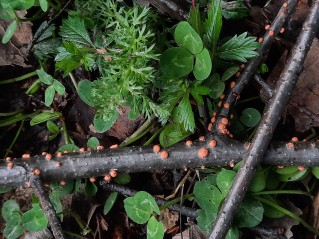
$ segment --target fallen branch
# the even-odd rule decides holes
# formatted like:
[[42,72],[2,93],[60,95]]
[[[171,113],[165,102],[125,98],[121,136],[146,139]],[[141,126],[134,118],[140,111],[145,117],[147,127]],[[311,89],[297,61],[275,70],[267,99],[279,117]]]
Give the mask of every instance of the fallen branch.
[[[35,156],[28,159],[22,158],[0,163],[0,187],[14,187],[25,186],[30,180],[32,175],[32,170],[39,169],[41,173],[40,176],[43,181],[47,182],[103,176],[113,169],[123,172],[131,173],[136,172],[170,169],[179,169],[194,168],[203,166],[212,167],[227,167],[231,163],[235,163],[241,160],[246,152],[245,144],[235,140],[228,139],[222,136],[216,136],[214,139],[208,138],[204,141],[193,142],[192,146],[181,143],[166,149],[156,154],[151,147],[135,147],[111,149],[78,153],[65,154],[60,157],[54,155],[49,161],[47,156]],[[296,143],[294,149],[288,148],[285,142],[273,144],[266,152],[264,163],[272,165],[302,165],[306,167],[319,166],[319,143],[301,142]],[[200,158],[198,155],[200,149],[207,149],[208,155],[206,158]],[[168,159],[162,159],[161,155],[165,150],[168,154]],[[212,148],[210,145],[216,141],[216,146]]]
[[[213,224],[213,229],[210,235],[209,239],[221,239],[225,238],[231,224],[237,208],[243,199],[247,189],[253,177],[257,167],[261,162],[278,123],[283,110],[287,103],[290,95],[297,80],[299,73],[301,72],[304,61],[309,50],[313,39],[318,29],[319,13],[319,0],[313,1],[313,3],[309,14],[303,26],[303,30],[299,36],[285,67],[281,75],[273,94],[273,96],[267,106],[250,147],[243,160],[243,163],[238,171],[231,188]],[[289,145],[293,148],[295,145]]]

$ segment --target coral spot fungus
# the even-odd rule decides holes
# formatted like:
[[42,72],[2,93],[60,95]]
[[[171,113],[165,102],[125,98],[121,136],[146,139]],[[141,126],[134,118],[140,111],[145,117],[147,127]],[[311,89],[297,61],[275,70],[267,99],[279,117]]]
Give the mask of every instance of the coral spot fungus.
[[217,141],[215,140],[210,140],[209,142],[209,146],[212,148],[216,147],[217,143]]
[[206,158],[208,156],[209,152],[207,148],[200,148],[198,151],[198,157],[201,158]]
[[188,140],[185,142],[186,146],[192,146],[193,142],[190,140]]
[[51,160],[52,158],[52,154],[46,154],[45,157],[46,160]]
[[22,158],[27,159],[31,158],[30,157],[30,154],[24,154],[23,153]]
[[159,145],[154,145],[153,147],[153,151],[156,153],[160,152],[161,148]]
[[117,175],[117,171],[115,170],[111,170],[109,173],[111,177],[116,177]]
[[167,159],[169,155],[167,151],[162,151],[160,155],[161,159]]

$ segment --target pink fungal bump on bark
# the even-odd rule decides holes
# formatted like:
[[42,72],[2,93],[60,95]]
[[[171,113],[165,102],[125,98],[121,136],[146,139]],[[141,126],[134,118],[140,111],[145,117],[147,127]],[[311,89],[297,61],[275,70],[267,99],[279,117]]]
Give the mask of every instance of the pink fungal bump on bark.
[[31,182],[29,181],[27,182],[26,183],[26,187],[30,188],[31,186]]
[[205,168],[204,164],[203,166],[202,164],[201,169],[204,170]]
[[303,166],[298,166],[298,170],[301,171],[302,171],[306,168]]
[[291,141],[295,143],[298,142],[298,138],[296,137],[292,137]]
[[282,169],[285,167],[281,165],[280,165],[278,166],[277,167],[277,168]]
[[287,144],[287,148],[292,149],[294,149],[294,143],[290,142],[288,143]]
[[13,159],[10,157],[6,157],[5,161],[6,160],[7,161],[11,161]]
[[119,147],[118,144],[113,144],[115,145],[111,145],[110,148],[111,149],[115,149]]
[[79,152],[81,153],[85,152],[85,148],[81,147],[83,148],[80,148]]
[[162,151],[160,155],[161,159],[167,159],[169,155],[170,154],[166,151]]
[[270,29],[270,25],[269,24],[265,26],[265,30],[266,30]]
[[70,153],[66,150],[65,149],[63,153],[65,154],[67,154]]
[[109,175],[114,178],[115,177],[117,176],[117,171],[115,170],[110,170]]
[[288,6],[288,2],[284,2],[286,3],[283,3],[283,7],[287,7]]
[[24,154],[23,153],[22,158],[27,159],[31,158],[30,157],[30,154],[26,154],[28,153]]
[[187,140],[185,143],[187,147],[188,145],[188,147],[192,146],[193,142],[191,140]]
[[199,141],[205,141],[205,136],[200,136],[199,139]]
[[91,177],[89,178],[90,182],[94,183],[96,180],[94,177]]
[[33,171],[35,173],[33,174],[40,175],[41,172],[40,169],[36,169]]
[[57,152],[57,157],[62,157],[62,152]]
[[48,153],[44,151],[40,154],[43,156],[44,156]]
[[55,163],[56,167],[61,167],[62,165],[62,163],[61,162],[57,162]]
[[12,162],[9,162],[7,165],[8,170],[9,169],[12,169],[14,165]]
[[285,32],[285,28],[281,28],[280,33],[284,33]]
[[274,34],[275,34],[273,30],[269,30],[268,35],[270,36],[274,36]]
[[213,125],[214,124],[210,123],[208,125],[208,129],[207,127],[208,131],[212,131]]
[[107,174],[104,176],[104,180],[107,182],[110,182],[111,180],[111,175]]
[[61,180],[63,181],[60,181],[60,185],[65,186],[66,185],[66,181],[65,180]]
[[208,157],[209,152],[207,148],[200,148],[198,151],[198,157],[200,158],[204,158]]
[[157,153],[160,152],[161,148],[159,145],[154,145],[153,148],[153,152]]
[[92,151],[92,149],[93,148],[89,147],[88,146],[87,151]]
[[104,148],[104,146],[100,145],[99,146],[98,145],[96,149],[99,150],[103,150]]
[[261,36],[258,40],[259,43],[262,43],[264,40]]
[[235,164],[234,162],[230,162],[229,164],[230,168],[234,168]]
[[52,154],[46,154],[45,157],[46,160],[51,160],[52,158]]
[[211,148],[215,148],[217,144],[217,141],[215,140],[211,140],[209,141],[209,145]]

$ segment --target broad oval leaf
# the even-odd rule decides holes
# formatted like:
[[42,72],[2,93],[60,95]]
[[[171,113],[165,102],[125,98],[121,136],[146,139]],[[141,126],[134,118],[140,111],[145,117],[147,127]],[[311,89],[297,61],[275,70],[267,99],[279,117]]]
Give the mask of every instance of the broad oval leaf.
[[[33,6],[35,1],[36,0],[9,0],[10,4],[14,10],[18,10],[16,11],[23,10],[27,10]],[[1,0],[4,2],[6,1]]]
[[48,4],[47,0],[39,0],[39,4],[42,10],[42,11],[46,12],[48,9]]
[[49,85],[53,84],[54,80],[54,78],[50,75],[45,72],[43,68],[40,69],[36,71],[38,75],[41,82],[45,84]]
[[113,177],[113,181],[118,184],[123,185],[125,185],[131,182],[131,178],[130,174],[126,173],[119,173],[114,179]]
[[4,228],[3,235],[8,239],[14,239],[19,238],[22,234],[24,230],[20,224],[19,222],[15,221],[10,221],[6,223],[6,227]]
[[44,213],[40,207],[40,206],[35,204],[32,209],[28,211],[23,214],[21,222],[22,222],[22,226],[27,230],[31,232],[34,231],[40,231],[47,227],[48,221]]
[[225,88],[225,83],[221,81],[220,80],[220,75],[217,73],[214,74],[204,81],[203,85],[207,86],[210,90],[211,91],[209,95],[211,98],[216,99],[224,92]]
[[319,178],[319,167],[313,167],[312,169],[312,173],[318,180]]
[[217,185],[219,189],[223,195],[225,197],[226,197],[232,185],[234,177],[236,176],[236,172],[231,170],[222,170],[217,174],[216,181]]
[[170,48],[165,51],[161,56],[160,61],[160,65],[161,69],[165,76],[166,77],[180,77],[188,75],[193,69],[194,59],[193,55],[187,50],[181,47],[173,47],[175,48]]
[[221,78],[221,81],[226,81],[238,72],[240,68],[236,66],[234,67],[230,67],[227,69],[226,70],[223,74]]
[[8,43],[13,35],[17,27],[17,21],[13,21],[7,28],[5,34],[3,35],[2,42],[4,44]]
[[54,208],[56,213],[58,214],[58,213],[62,213],[61,214],[59,214],[60,220],[64,219],[63,218],[63,212],[62,214],[63,209],[62,203],[60,199],[59,193],[58,193],[55,191],[53,191],[49,196],[51,202]]
[[79,82],[78,87],[78,92],[80,99],[90,106],[94,107],[94,87],[93,89],[94,83],[91,82],[87,80],[83,80]]
[[256,226],[262,221],[264,210],[263,205],[258,201],[252,199],[246,198],[245,198],[239,206],[236,214],[234,220],[234,225],[235,225],[240,228],[245,227],[251,228]]
[[61,117],[61,113],[48,111],[45,111],[33,117],[31,121],[30,122],[30,126],[35,126],[33,125],[39,124],[45,122],[49,120],[53,120],[57,119]]
[[253,108],[246,108],[245,111],[244,109],[240,118],[241,123],[246,126],[249,127],[254,127],[258,124],[261,119],[261,115],[258,110],[257,110]]
[[67,184],[63,186],[59,183],[51,183],[50,186],[52,190],[52,193],[57,194],[55,195],[59,197],[64,196],[70,194],[75,187],[74,179],[65,183]]
[[95,137],[91,137],[87,142],[87,147],[91,147],[92,149],[96,149],[100,144],[99,140]]
[[85,185],[84,191],[85,195],[89,197],[94,195],[97,191],[98,190],[96,185],[92,182],[88,180],[86,180]]
[[63,95],[65,92],[65,86],[64,88],[63,84],[56,80],[54,80],[53,83],[54,88],[57,92],[58,94]]
[[162,239],[164,236],[164,227],[163,223],[156,220],[154,216],[152,216],[149,220],[147,226],[147,239]]
[[59,133],[60,131],[59,132],[59,127],[53,122],[50,120],[48,120],[47,123],[47,128],[49,132],[54,134],[55,133]]
[[187,137],[192,134],[190,131],[185,131],[180,125],[176,123],[177,124],[167,124],[162,132],[161,132],[159,137],[160,143],[163,147],[168,147],[173,145],[179,142]]
[[66,145],[62,145],[57,151],[58,152],[65,152],[63,151],[71,152],[75,151],[78,152],[79,150],[79,148],[74,144],[64,144]]
[[210,74],[212,69],[212,63],[209,52],[205,47],[202,52],[201,52],[195,56],[195,63],[193,72],[195,77],[198,81],[202,81],[206,79]]
[[295,172],[297,173],[289,174],[282,174],[278,176],[280,177],[278,177],[280,181],[289,182],[294,181],[298,181],[306,177],[309,173],[310,172],[309,169],[305,169],[303,170]]
[[107,199],[104,205],[103,212],[104,216],[105,214],[106,216],[111,209],[116,201],[116,200],[118,196],[118,192],[112,192]]
[[262,168],[261,170],[257,170],[257,171],[254,175],[252,180],[249,186],[248,191],[257,192],[259,192],[265,189],[266,185],[266,181],[267,177],[264,170]]
[[282,168],[276,168],[273,170],[277,173],[282,174],[292,174],[298,172],[298,166],[286,166]]
[[116,108],[113,109],[105,113],[103,112],[97,111],[94,118],[94,126],[97,132],[102,133],[111,128],[118,118],[118,116],[119,116]]
[[48,107],[52,104],[54,97],[55,93],[55,89],[53,85],[49,86],[45,91],[45,100],[44,104]]
[[20,208],[18,204],[15,200],[9,199],[11,200],[8,200],[3,204],[1,214],[3,218],[6,222],[12,221],[19,222],[20,218],[21,218],[20,213]]
[[185,48],[190,51],[193,55],[200,53],[203,49],[203,43],[200,37],[197,33],[188,22],[184,21],[180,22],[179,22],[175,30],[174,35],[175,40],[178,46]]

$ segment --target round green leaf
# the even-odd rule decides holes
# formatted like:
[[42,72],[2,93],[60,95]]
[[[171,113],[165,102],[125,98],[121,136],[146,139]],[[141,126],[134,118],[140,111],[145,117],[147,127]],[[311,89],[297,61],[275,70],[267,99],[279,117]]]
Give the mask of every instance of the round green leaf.
[[201,52],[203,48],[203,43],[200,37],[187,21],[183,21],[179,22],[175,30],[174,35],[175,40],[178,46],[184,47],[185,48],[195,55]]
[[111,209],[116,201],[116,200],[118,196],[118,192],[112,192],[108,198],[107,199],[104,205],[103,211],[104,215],[107,215],[108,213]]
[[279,180],[282,181],[286,182],[293,181],[298,181],[306,177],[310,171],[307,169],[303,169],[305,170],[297,171],[296,173],[290,174],[283,174],[279,175]]
[[65,152],[63,151],[71,152],[75,151],[78,152],[79,150],[79,149],[76,145],[72,144],[67,144],[62,146],[56,151],[59,152]]
[[242,201],[242,202],[239,206],[236,215],[235,214],[234,225],[235,225],[240,228],[245,227],[251,228],[256,226],[262,221],[264,210],[263,205],[258,201],[251,199],[247,198]]
[[171,48],[166,50],[161,56],[160,61],[160,65],[161,69],[165,76],[166,77],[180,77],[188,75],[193,69],[194,59],[193,55],[187,50],[181,47],[174,47],[176,48]]
[[49,86],[45,91],[45,104],[46,106],[50,106],[52,104],[54,97],[55,93],[55,89],[53,85]]
[[17,202],[16,201],[11,199],[12,200],[8,200],[3,204],[2,209],[2,216],[3,218],[6,222],[13,221],[16,223],[19,223],[21,217],[20,214],[20,208]]
[[39,0],[39,4],[42,10],[42,11],[46,12],[48,9],[48,4],[47,0]]
[[220,75],[217,73],[215,73],[207,79],[205,80],[203,84],[209,88],[211,92],[210,92],[209,96],[214,99],[216,99],[224,92],[225,88],[225,83],[221,81],[220,80]]
[[91,137],[87,142],[87,147],[91,147],[92,149],[96,149],[100,144],[99,140],[95,137]]
[[[269,218],[280,218],[284,216],[286,214],[269,205],[264,203],[262,203],[264,208],[264,215]],[[281,205],[279,201],[274,198],[270,195],[263,195],[262,197],[278,205]]]
[[162,239],[164,236],[164,226],[162,222],[158,222],[153,215],[149,220],[147,226],[147,239]]
[[84,102],[90,106],[94,107],[94,91],[93,86],[95,85],[91,82],[87,80],[83,80],[79,82],[78,87],[78,92],[79,96]]
[[312,169],[312,173],[318,180],[319,178],[319,167],[313,167]]
[[50,186],[52,190],[52,191],[51,195],[53,193],[55,194],[59,197],[70,194],[75,186],[74,185],[74,180],[70,180],[72,181],[67,181],[67,183],[63,186],[59,183],[51,183]]
[[53,122],[50,120],[48,120],[47,123],[47,128],[50,133],[59,133],[59,129],[57,125]]
[[41,82],[45,84],[49,85],[53,84],[54,80],[54,78],[50,75],[45,72],[43,68],[40,69],[36,71],[38,75]]
[[124,204],[125,210],[127,214],[133,221],[137,223],[142,224],[146,223],[149,219],[152,212],[157,212],[155,213],[160,214],[160,212],[155,200],[149,193],[142,191],[138,191],[133,197],[129,197],[124,200]]
[[13,35],[17,27],[17,21],[13,21],[7,28],[5,34],[3,35],[2,42],[4,44],[8,43]]
[[255,127],[259,122],[261,118],[261,114],[256,109],[252,108],[245,108],[247,109],[243,110],[242,115],[241,114],[240,120],[242,124],[248,127]]
[[238,239],[239,237],[239,231],[237,227],[231,227],[228,232],[225,238],[226,239]]
[[59,193],[55,191],[53,191],[50,195],[49,197],[52,204],[54,208],[56,213],[61,213],[60,216],[61,221],[63,218],[63,214],[61,212],[63,211],[63,207],[60,199]]
[[202,52],[201,52],[195,56],[195,63],[193,72],[196,79],[200,81],[204,80],[210,75],[212,68],[212,63],[209,52],[208,51],[205,47]]
[[39,205],[35,204],[34,203],[34,207],[30,210],[26,212],[23,214],[21,222],[22,222],[22,226],[27,230],[32,232],[33,231],[40,231],[46,228],[48,221]]
[[96,185],[90,181],[88,180],[86,180],[85,185],[84,191],[85,195],[89,197],[94,195],[97,191],[98,190]]
[[119,173],[113,180],[114,182],[118,184],[123,185],[127,184],[131,182],[131,178],[130,174],[126,173]]
[[265,171],[263,170],[257,170],[257,171],[254,176],[249,186],[248,190],[254,192],[259,192],[265,189],[266,185],[266,178]]
[[94,126],[97,132],[102,133],[111,128],[118,118],[118,116],[119,116],[116,108],[105,113],[104,112],[102,113],[98,111],[97,112],[95,115],[94,120]]
[[231,67],[227,69],[226,70],[223,74],[221,78],[221,79],[223,82],[226,81],[238,72],[240,68],[238,67]]
[[20,224],[18,221],[18,223],[14,221],[10,221],[6,223],[6,227],[4,228],[3,235],[8,239],[14,239],[18,238],[22,234],[24,230]]
[[282,168],[276,168],[273,170],[277,173],[282,174],[293,174],[297,172],[298,172],[298,166],[286,166]]
[[65,92],[65,88],[59,81],[55,80],[53,82],[54,89],[59,93],[57,94],[63,95]]
[[226,170],[224,169],[218,173],[216,179],[216,181],[217,185],[224,197],[226,197],[230,189],[233,182],[234,177],[236,176],[236,172],[231,170]]

